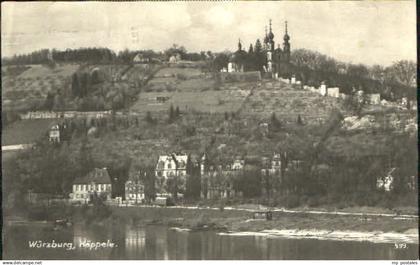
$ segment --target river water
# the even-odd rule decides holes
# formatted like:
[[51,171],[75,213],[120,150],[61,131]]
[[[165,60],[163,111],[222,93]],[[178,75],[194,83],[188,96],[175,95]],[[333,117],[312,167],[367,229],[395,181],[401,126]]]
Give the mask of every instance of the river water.
[[[239,236],[221,235],[215,232],[207,231],[194,232],[176,231],[165,226],[140,226],[124,225],[107,227],[76,225],[56,231],[52,230],[52,225],[39,223],[4,225],[3,230],[3,259],[118,259],[163,260],[193,259],[200,260],[246,259],[250,260],[269,259],[275,260],[290,259],[390,259],[418,259],[418,244],[410,244],[402,248],[396,248],[395,243],[380,243],[318,240],[314,239],[294,239],[275,237],[253,236]],[[63,247],[52,248],[53,243],[66,243],[69,249],[73,243],[74,249],[69,250]],[[103,242],[97,249],[89,249],[91,242]],[[34,242],[39,243],[30,247]],[[40,241],[45,244],[41,246]]]

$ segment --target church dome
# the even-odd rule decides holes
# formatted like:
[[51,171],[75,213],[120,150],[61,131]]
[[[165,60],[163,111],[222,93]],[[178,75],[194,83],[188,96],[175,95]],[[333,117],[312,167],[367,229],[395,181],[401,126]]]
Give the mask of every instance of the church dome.
[[268,37],[271,41],[272,40],[274,39],[274,35],[270,29],[269,35],[268,33]]
[[289,35],[287,33],[285,34],[283,39],[286,41],[289,41],[290,39]]

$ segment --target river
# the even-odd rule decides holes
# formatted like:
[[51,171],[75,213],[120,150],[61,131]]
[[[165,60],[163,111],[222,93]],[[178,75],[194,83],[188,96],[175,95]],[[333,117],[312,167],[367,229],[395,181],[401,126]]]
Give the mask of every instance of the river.
[[[270,260],[295,259],[382,259],[387,260],[418,259],[418,244],[409,244],[404,247],[397,248],[394,243],[381,243],[319,240],[315,239],[296,239],[247,235],[248,236],[233,236],[220,234],[210,231],[191,232],[185,231],[177,231],[164,226],[149,225],[145,226],[122,225],[112,227],[75,225],[69,228],[54,231],[51,224],[33,223],[5,225],[3,231],[3,259],[127,259],[150,260],[181,260],[185,259],[208,260],[222,260],[226,259],[249,260],[272,259]],[[52,248],[54,242],[56,244],[66,242],[68,248],[73,244],[74,249],[67,249],[63,247]],[[88,245],[89,242],[99,242],[103,242],[101,246],[91,249],[92,245]]]

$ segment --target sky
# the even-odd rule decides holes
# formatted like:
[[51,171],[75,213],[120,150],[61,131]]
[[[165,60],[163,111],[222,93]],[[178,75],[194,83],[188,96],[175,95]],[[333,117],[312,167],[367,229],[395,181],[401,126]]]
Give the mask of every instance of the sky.
[[106,47],[118,51],[128,48],[138,50],[145,49],[164,50],[175,44],[182,45],[189,51],[198,52],[203,50],[217,52],[227,50],[236,51],[239,37],[245,49],[258,38],[262,40],[268,20],[272,18],[272,26],[276,44],[281,44],[284,33],[284,21],[288,20],[288,28],[292,49],[303,48],[315,50],[344,62],[388,65],[397,60],[416,60],[416,10],[415,1],[404,1],[275,1],[186,2],[182,1],[168,2],[1,2],[1,39],[2,56],[26,53],[44,48],[59,49],[86,47]]

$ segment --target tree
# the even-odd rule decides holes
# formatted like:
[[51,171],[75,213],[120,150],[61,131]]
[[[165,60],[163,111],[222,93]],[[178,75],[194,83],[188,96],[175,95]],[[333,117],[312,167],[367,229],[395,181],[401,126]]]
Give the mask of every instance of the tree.
[[[174,55],[178,54],[182,57],[180,58],[183,59],[187,53],[187,49],[186,51],[185,47],[177,45],[178,44],[173,44],[169,49],[165,50],[165,52],[164,53],[167,58],[169,58]],[[199,54],[198,56],[200,56]]]
[[150,201],[149,202],[154,200],[156,195],[155,184],[155,174],[154,167],[152,166],[145,166],[140,176],[144,184],[144,189],[145,197],[146,201]]
[[200,197],[201,187],[200,167],[198,163],[195,163],[192,161],[191,154],[188,158],[186,166],[187,181],[186,184],[186,194],[185,194],[187,198],[196,199]]
[[259,39],[257,39],[256,43],[255,43],[253,56],[251,56],[252,63],[254,66],[254,70],[261,71],[263,71],[263,67],[265,63],[265,55],[262,49],[262,47],[261,43]]
[[174,121],[175,117],[175,111],[173,106],[172,103],[169,109],[168,118],[168,122],[171,123]]
[[246,165],[242,174],[242,176],[239,176],[239,185],[238,189],[243,192],[244,197],[250,198],[255,197],[257,197],[261,195],[262,182],[261,181],[261,171],[258,167],[249,165]]
[[179,106],[177,106],[174,113],[175,117],[175,118],[179,118],[180,114],[180,111]]
[[281,129],[282,128],[282,124],[281,123],[277,118],[274,112],[273,112],[271,116],[270,122],[271,120],[270,128],[275,132]]
[[361,64],[356,65],[352,64],[349,64],[347,68],[347,74],[350,76],[358,78],[367,78],[369,73],[367,67]]
[[251,43],[248,50],[248,54],[252,54],[254,51],[253,46]]
[[72,95],[75,97],[79,97],[80,95],[80,82],[78,76],[77,72],[76,74],[75,72],[72,76]]
[[53,109],[54,105],[54,97],[53,93],[49,91],[47,94],[47,95],[44,105],[45,109],[48,109],[46,110],[51,111]]
[[213,71],[215,71],[219,72],[222,68],[227,67],[228,61],[229,63],[229,58],[227,54],[223,53],[220,53],[219,55],[218,53],[213,61],[213,63],[212,67]]
[[84,176],[86,175],[94,169],[94,163],[90,148],[88,146],[88,138],[86,137],[84,138],[83,138],[79,152],[79,159],[80,169],[79,174],[80,176]]
[[403,60],[395,62],[391,67],[387,69],[392,77],[391,78],[395,80],[401,84],[407,87],[410,87],[415,86],[415,81],[417,72],[416,65],[413,61]]
[[303,125],[303,122],[301,117],[300,114],[299,114],[297,118],[297,124],[299,125]]

